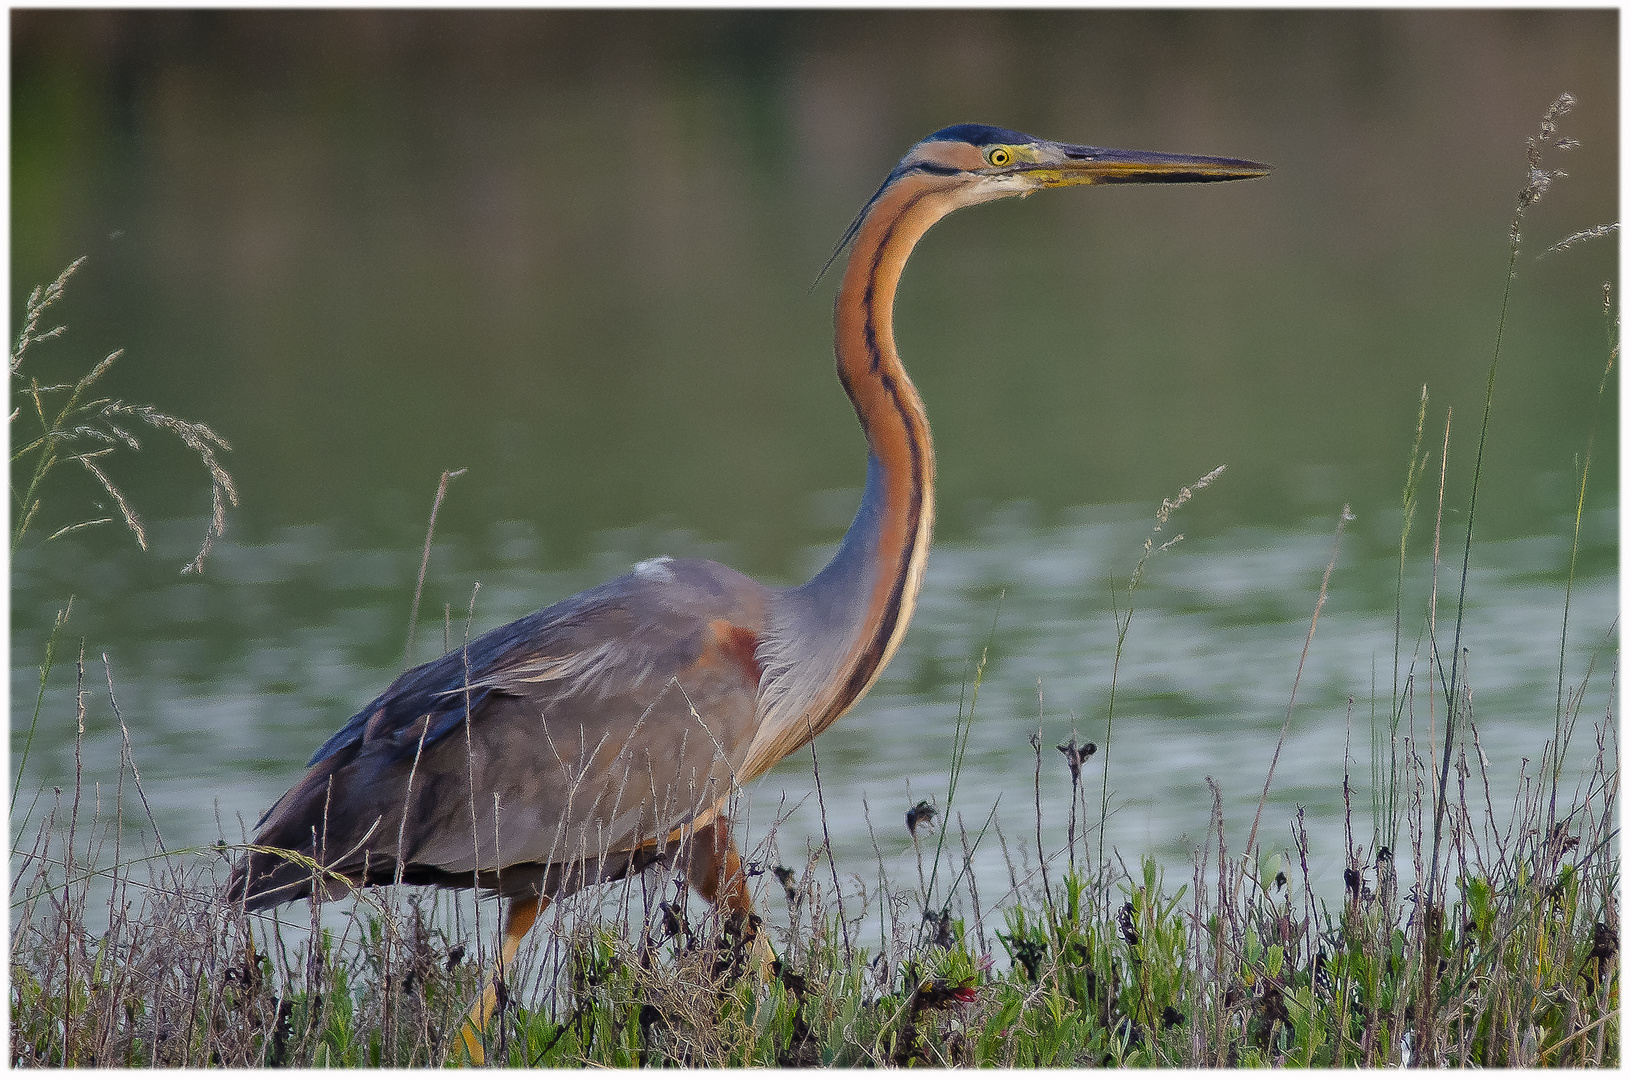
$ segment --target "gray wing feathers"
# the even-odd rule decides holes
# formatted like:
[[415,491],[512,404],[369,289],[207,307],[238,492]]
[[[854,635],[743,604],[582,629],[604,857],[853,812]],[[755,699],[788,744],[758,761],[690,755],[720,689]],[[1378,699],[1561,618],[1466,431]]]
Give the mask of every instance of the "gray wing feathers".
[[[755,730],[759,677],[755,653],[770,593],[744,576],[711,562],[664,560],[489,634],[499,645],[482,645],[486,662],[435,687],[429,675],[410,673],[348,726],[352,729],[268,815],[257,842],[304,851],[356,880],[376,878],[375,865],[424,867],[424,875],[591,861],[663,838],[727,796]],[[244,873],[259,880],[269,869],[251,866]]]

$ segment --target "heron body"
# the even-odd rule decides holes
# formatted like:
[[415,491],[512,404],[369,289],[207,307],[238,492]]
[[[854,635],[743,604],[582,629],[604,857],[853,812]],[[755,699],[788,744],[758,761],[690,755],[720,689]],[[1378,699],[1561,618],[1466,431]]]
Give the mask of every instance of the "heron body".
[[[934,519],[934,452],[923,405],[896,352],[892,324],[893,297],[909,253],[929,227],[956,208],[1051,187],[1095,183],[1229,180],[1263,175],[1268,168],[1249,161],[1114,150],[1053,143],[1004,129],[967,124],[941,130],[913,147],[863,209],[845,239],[853,244],[835,304],[835,349],[839,379],[855,407],[869,450],[862,502],[835,556],[811,581],[793,588],[770,588],[713,561],[665,558],[488,633],[463,648],[405,673],[316,751],[306,774],[261,820],[254,850],[234,868],[229,894],[254,911],[314,893],[325,899],[354,887],[395,882],[489,889],[513,900],[501,963],[507,962],[544,903],[589,882],[619,878],[662,858],[677,857],[701,895],[732,912],[749,910],[747,890],[723,812],[729,794],[823,732],[864,695],[901,644],[922,582]],[[485,1024],[491,1003],[472,1012],[473,1024]],[[271,849],[294,851],[306,859],[287,860]]]

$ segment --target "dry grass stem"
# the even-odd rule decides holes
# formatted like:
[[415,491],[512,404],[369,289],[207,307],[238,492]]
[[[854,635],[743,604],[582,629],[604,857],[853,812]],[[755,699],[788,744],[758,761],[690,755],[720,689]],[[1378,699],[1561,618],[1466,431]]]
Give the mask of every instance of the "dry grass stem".
[[[70,265],[55,281],[32,291],[11,360],[14,397],[26,398],[38,432],[31,437],[17,429],[24,412],[20,406],[10,414],[13,446],[12,465],[29,478],[21,488],[14,485],[13,551],[20,544],[42,510],[45,481],[64,460],[78,463],[116,504],[121,519],[144,551],[147,547],[146,531],[139,516],[123,492],[98,461],[121,447],[138,452],[142,444],[125,423],[133,420],[172,434],[200,459],[209,475],[211,488],[211,516],[197,555],[181,569],[183,573],[200,572],[214,544],[225,532],[227,507],[239,503],[235,484],[217,454],[232,447],[204,423],[183,420],[146,405],[133,405],[111,398],[85,399],[92,386],[111,369],[124,350],[112,351],[74,383],[44,385],[23,371],[30,350],[40,342],[61,337],[67,327],[60,325],[43,332],[37,329],[47,309],[63,297],[69,277],[85,262],[83,257]],[[58,527],[45,538],[48,542],[82,529],[113,522],[109,516],[83,518]]]

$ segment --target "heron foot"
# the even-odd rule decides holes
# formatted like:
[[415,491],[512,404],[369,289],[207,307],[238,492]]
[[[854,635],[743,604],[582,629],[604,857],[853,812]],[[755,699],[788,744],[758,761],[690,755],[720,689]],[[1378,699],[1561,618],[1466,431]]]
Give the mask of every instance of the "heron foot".
[[771,966],[776,959],[760,917],[749,910],[736,910],[726,914],[718,943],[720,954],[713,967],[714,976],[726,975],[734,979],[749,971],[753,972],[762,984],[771,978]]
[[751,942],[747,962],[748,970],[753,973],[761,984],[768,984],[778,972],[779,960],[769,940],[769,935],[761,930],[755,933]]
[[516,957],[521,941],[534,924],[547,903],[542,897],[514,900],[506,916],[503,941],[499,959],[492,974],[484,984],[481,994],[465,1018],[459,1037],[465,1054],[471,1064],[477,1066],[485,1064],[485,1031],[495,1015],[501,1014],[507,1006],[509,997],[504,978]]

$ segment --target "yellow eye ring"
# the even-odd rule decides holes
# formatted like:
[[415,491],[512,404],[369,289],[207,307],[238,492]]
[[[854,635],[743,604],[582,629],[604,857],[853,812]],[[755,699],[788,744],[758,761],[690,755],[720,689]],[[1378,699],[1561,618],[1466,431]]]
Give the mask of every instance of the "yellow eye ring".
[[1001,167],[1009,163],[1011,159],[1011,155],[1009,151],[1002,147],[994,147],[988,151],[986,156],[989,163],[993,166]]

